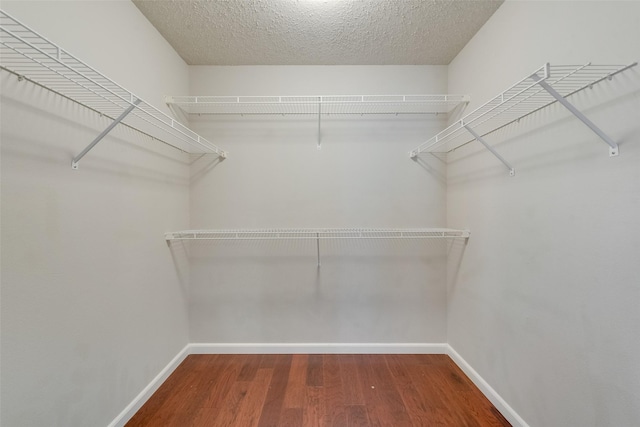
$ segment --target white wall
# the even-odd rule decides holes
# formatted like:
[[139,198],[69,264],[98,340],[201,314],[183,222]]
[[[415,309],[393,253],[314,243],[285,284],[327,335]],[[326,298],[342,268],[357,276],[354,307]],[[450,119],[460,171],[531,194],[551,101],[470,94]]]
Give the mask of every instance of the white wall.
[[[238,118],[195,118],[191,124],[198,133],[217,142],[230,152],[229,158],[218,164],[205,157],[193,160],[191,184],[191,226],[196,229],[261,228],[437,227],[445,224],[444,162],[436,159],[423,163],[411,162],[407,152],[443,127],[444,117],[393,117],[367,116],[322,118],[322,150],[316,150],[317,118],[247,116]],[[321,241],[321,269],[316,268],[316,242],[248,242],[191,244],[190,329],[192,342],[342,342],[445,343],[446,302],[444,244],[425,241]],[[446,89],[446,67],[412,66],[384,67],[190,67],[191,95],[309,95],[443,93]]]
[[[188,227],[188,157],[126,129],[118,128],[83,159],[77,172],[70,169],[70,160],[108,124],[96,114],[2,71],[1,124],[2,158],[2,323],[1,374],[2,426],[104,426],[111,422],[188,342],[186,293],[179,281],[162,233]],[[131,2],[2,2],[2,8],[142,97],[160,107],[165,93],[185,93],[188,89],[188,68]]]
[[[451,157],[448,169],[441,160],[424,156],[419,163],[408,160],[406,152],[443,127],[442,118],[332,118],[323,121],[323,150],[317,151],[314,119],[278,118],[194,119],[194,128],[230,151],[230,158],[218,164],[209,156],[189,159],[121,128],[83,159],[80,171],[71,171],[69,161],[107,124],[90,112],[2,72],[2,344],[1,425],[103,425],[111,421],[188,341],[197,342],[448,342],[533,426],[633,426],[639,420],[640,374],[635,360],[640,348],[640,278],[637,214],[640,210],[639,73],[636,69],[571,99],[621,145],[621,156],[609,159],[606,146],[577,121],[555,106],[501,135],[496,147],[517,166],[517,177],[511,178],[490,154],[470,146]],[[164,94],[268,95],[272,94],[445,93],[463,93],[471,93],[476,106],[543,63],[630,62],[640,58],[640,10],[638,2],[509,2],[503,5],[449,67],[440,67],[192,67],[187,67],[130,2],[3,2],[3,8],[161,109]],[[192,284],[180,283],[176,273],[185,267],[183,246],[165,247],[162,232],[187,228],[312,227],[413,227],[444,226],[473,230],[463,257],[460,244],[451,249],[440,243],[358,241],[322,243],[322,267],[317,271],[314,243],[253,243],[201,244],[190,246]],[[442,262],[449,249],[449,292],[445,290]]]
[[[447,173],[448,227],[469,227],[473,232],[459,271],[450,270],[448,341],[531,426],[628,426],[640,424],[640,371],[638,363],[640,348],[640,229],[637,221],[640,214],[640,70],[636,68],[570,99],[620,145],[620,157],[608,158],[608,147],[579,121],[556,105],[489,139],[502,154],[516,166],[517,176],[511,179],[502,164],[476,144],[451,155]],[[625,64],[640,60],[640,3],[636,2],[506,2],[449,66],[449,91],[472,94],[473,109],[548,61],[559,64],[602,63]]]

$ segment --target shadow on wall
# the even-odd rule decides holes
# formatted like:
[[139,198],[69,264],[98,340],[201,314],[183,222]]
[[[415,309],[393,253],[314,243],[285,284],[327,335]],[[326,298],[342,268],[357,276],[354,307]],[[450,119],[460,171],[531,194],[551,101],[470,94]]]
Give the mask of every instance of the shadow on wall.
[[[568,161],[582,160],[601,155],[608,158],[608,145],[572,114],[557,102],[547,107],[522,118],[514,123],[487,134],[487,142],[514,164],[516,171],[523,168],[564,167]],[[633,90],[602,87],[593,87],[594,94],[581,92],[567,99],[607,134],[615,140],[621,148],[635,140],[633,131],[623,135],[616,135],[617,126],[606,123],[611,121],[612,116],[620,117],[617,112],[637,109],[637,101],[640,91],[635,83],[628,83]],[[501,175],[508,177],[508,170],[483,147],[469,135],[469,141],[452,151],[457,153],[449,164],[464,163],[468,165],[471,160],[486,157],[489,161],[478,169],[478,163],[474,163],[476,170],[471,171],[465,166],[463,173],[449,174],[448,184],[461,184],[495,178]],[[571,140],[557,139],[568,126],[575,127],[576,131]],[[584,154],[576,155],[576,148],[580,145],[584,145]],[[521,154],[526,152],[526,158]]]
[[452,242],[439,239],[409,240],[373,239],[319,240],[281,240],[176,240],[167,242],[182,286],[187,288],[190,278],[190,260],[196,259],[221,268],[243,268],[249,265],[308,265],[310,269],[322,269],[322,265],[339,270],[351,266],[359,266],[363,268],[370,266],[392,266],[396,263],[406,263],[426,268],[437,267],[451,251]]
[[462,118],[469,104],[468,102],[458,104],[449,114],[448,119],[448,123],[452,123]]
[[189,295],[189,291],[190,269],[189,260],[188,245],[183,241],[167,241],[167,242],[175,268],[176,272],[181,288],[184,297],[188,299]]
[[449,242],[447,250],[447,283],[448,295],[450,296],[455,290],[457,283],[459,274],[464,256],[464,253],[467,247],[469,239],[455,239]]
[[440,153],[421,153],[413,159],[410,159],[420,166],[432,177],[439,183],[441,187],[446,187],[447,181],[446,173],[441,172],[446,170],[443,166],[446,162],[446,154]]
[[[9,155],[37,161],[45,165],[71,169],[71,160],[111,123],[111,119],[81,105],[27,81],[14,80],[12,75],[1,71],[2,83],[1,103],[12,114],[19,114],[20,120],[15,120],[13,115],[6,114],[2,115],[3,129],[3,151]],[[115,127],[80,164],[80,168],[93,172],[112,175],[120,175],[124,172],[129,176],[156,182],[183,186],[188,184],[186,177],[168,174],[165,168],[140,168],[140,162],[134,162],[133,157],[148,156],[172,165],[188,165],[184,155],[174,148],[156,141],[145,135],[123,124]],[[32,127],[34,123],[38,123],[37,132],[22,132],[21,129]],[[113,154],[115,149],[123,151],[117,158],[112,154],[105,155],[108,147]],[[7,120],[17,121],[10,128],[14,131],[8,131]],[[42,136],[25,139],[26,135],[47,135]]]
[[442,342],[445,333],[446,259],[449,242],[442,240],[320,240],[320,268],[317,264],[317,240],[264,240],[190,241],[188,251],[182,250],[181,243],[171,248],[181,260],[179,264],[188,263],[190,267],[189,301],[192,339],[203,342]]
[[425,116],[421,114],[393,115],[371,114],[360,115],[350,114],[333,114],[321,117],[320,130],[317,116],[298,116],[292,115],[282,116],[274,115],[267,118],[247,116],[227,116],[221,117],[209,115],[202,117],[193,117],[190,122],[203,135],[214,135],[216,140],[223,145],[235,144],[241,142],[258,143],[265,140],[276,141],[280,144],[290,145],[307,144],[317,145],[319,131],[322,142],[327,140],[341,144],[361,143],[363,139],[369,142],[395,143],[401,140],[411,141],[418,135],[423,135],[426,128],[432,129],[436,126],[446,124],[445,114],[430,114]]
[[190,163],[192,166],[191,183],[198,182],[217,166],[225,159],[221,157],[216,154],[209,154],[205,153],[203,154],[193,155]]

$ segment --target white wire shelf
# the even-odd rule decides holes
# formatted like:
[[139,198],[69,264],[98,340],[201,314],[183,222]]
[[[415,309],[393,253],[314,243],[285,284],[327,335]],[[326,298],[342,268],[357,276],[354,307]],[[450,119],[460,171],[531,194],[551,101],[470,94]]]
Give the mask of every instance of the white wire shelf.
[[[450,152],[476,139],[484,144],[483,137],[517,121],[556,102],[560,102],[611,146],[610,155],[617,155],[617,145],[570,104],[565,98],[592,86],[606,79],[611,79],[617,74],[637,65],[633,63],[629,65],[596,65],[589,63],[582,65],[544,65],[500,94],[454,123],[409,153],[412,158],[423,152]],[[498,158],[510,167],[501,157]],[[488,145],[487,147],[498,156]]]
[[454,239],[459,238],[468,239],[471,231],[442,228],[396,229],[360,228],[335,229],[325,228],[317,229],[265,229],[243,230],[189,230],[165,233],[165,238],[169,244],[175,241],[186,241],[219,240],[227,241],[234,240],[238,241],[257,240],[312,240],[316,242],[317,258],[317,267],[321,266],[320,254],[321,250],[320,240],[349,239],[392,239],[396,240],[403,239]]
[[189,230],[165,233],[166,241],[187,240],[301,240],[305,239],[312,240],[341,239],[442,239],[467,238],[471,235],[469,230],[461,230],[441,228],[407,229],[394,229],[355,228],[351,229],[273,229],[239,230]]
[[[92,148],[115,124],[121,123],[153,138],[185,152],[194,153],[214,153],[224,158],[227,154],[221,149],[138,97],[60,47],[1,10],[0,11],[0,67],[18,76],[20,80],[27,80],[88,108],[115,121],[88,148]],[[77,163],[86,151],[75,157],[73,162],[76,168]]]
[[166,96],[166,101],[169,106],[179,107],[185,114],[208,115],[348,115],[381,114],[395,115],[402,114],[447,114],[463,103],[468,103],[470,98],[466,95],[336,95],[332,96]]

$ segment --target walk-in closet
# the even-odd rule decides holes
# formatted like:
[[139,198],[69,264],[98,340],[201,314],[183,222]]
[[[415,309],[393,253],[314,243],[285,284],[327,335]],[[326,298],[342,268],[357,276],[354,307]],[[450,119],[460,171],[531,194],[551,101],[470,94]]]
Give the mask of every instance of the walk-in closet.
[[640,1],[225,0],[15,1],[0,2],[0,140],[1,154],[0,423],[3,427],[172,426],[405,426],[630,427],[640,425],[640,32]]

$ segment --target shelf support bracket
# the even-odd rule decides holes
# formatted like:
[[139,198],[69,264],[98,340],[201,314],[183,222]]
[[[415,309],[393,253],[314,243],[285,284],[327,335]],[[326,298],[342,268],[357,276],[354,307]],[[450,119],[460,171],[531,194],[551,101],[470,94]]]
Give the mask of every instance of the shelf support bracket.
[[[170,111],[175,118],[183,125],[188,127],[189,120],[188,116],[182,108],[178,105],[173,102],[173,96],[165,96],[165,102]],[[197,103],[197,96],[196,101]]]
[[530,77],[543,88],[559,102],[595,133],[606,143],[609,145],[609,156],[611,157],[618,156],[619,153],[618,144],[615,142],[590,120],[581,112],[561,95],[542,78],[536,74],[534,74]]
[[77,170],[78,168],[78,162],[97,144],[119,123],[142,101],[139,99],[135,99],[131,105],[102,132],[80,153],[72,159],[72,169]]
[[321,265],[320,260],[320,252],[319,233],[316,233],[317,251],[317,266],[319,269]]
[[317,142],[317,150],[321,150],[321,103],[321,99],[319,96],[318,101],[318,121]]
[[515,170],[512,165],[508,162],[492,147],[478,134],[470,127],[468,125],[464,125],[465,129],[479,142],[481,143],[497,158],[509,169],[509,175],[513,177],[515,174]]

